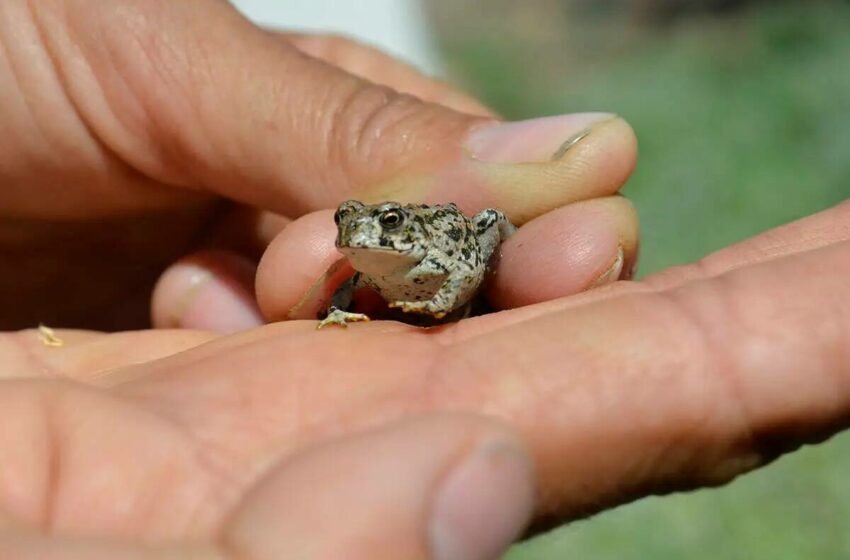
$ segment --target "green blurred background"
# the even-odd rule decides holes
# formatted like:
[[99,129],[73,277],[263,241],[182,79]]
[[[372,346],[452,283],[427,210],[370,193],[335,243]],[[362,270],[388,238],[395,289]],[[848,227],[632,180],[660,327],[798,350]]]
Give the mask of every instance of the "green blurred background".
[[[602,110],[616,112],[632,122],[640,140],[640,163],[625,192],[636,204],[642,219],[641,275],[689,261],[764,230],[828,207],[850,196],[850,2],[837,0],[778,1],[710,0],[437,0],[427,3],[452,77],[511,119],[567,112]],[[549,533],[513,549],[509,560],[590,559],[850,559],[850,434],[818,446],[806,448],[724,488],[644,500]]]

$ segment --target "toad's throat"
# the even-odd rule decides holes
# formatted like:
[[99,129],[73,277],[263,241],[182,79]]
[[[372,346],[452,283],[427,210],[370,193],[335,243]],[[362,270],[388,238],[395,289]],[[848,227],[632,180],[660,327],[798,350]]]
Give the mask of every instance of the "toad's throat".
[[402,252],[390,248],[356,247],[337,247],[357,271],[372,275],[383,275],[394,274],[408,270],[421,261],[424,256],[417,251]]

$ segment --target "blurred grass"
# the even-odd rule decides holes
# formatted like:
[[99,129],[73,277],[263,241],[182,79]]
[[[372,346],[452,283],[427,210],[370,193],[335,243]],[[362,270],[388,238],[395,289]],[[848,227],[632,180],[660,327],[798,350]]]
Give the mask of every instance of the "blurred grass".
[[760,231],[822,209],[848,197],[850,189],[850,2],[780,3],[763,6],[731,21],[705,19],[653,33],[623,29],[624,25],[589,25],[569,32],[578,39],[555,45],[569,52],[547,52],[553,45],[516,44],[507,33],[488,34],[466,28],[444,40],[451,65],[471,89],[509,118],[588,110],[614,111],[631,121],[640,140],[640,164],[625,193],[637,204],[643,223],[643,249],[641,269],[644,273],[691,260]]
[[[640,164],[625,192],[635,203],[642,218],[642,274],[689,261],[764,230],[829,207],[850,195],[850,1],[764,2],[723,18],[704,16],[653,28],[611,14],[571,19],[567,1],[541,0],[517,3],[476,0],[436,2],[435,18],[451,70],[468,88],[510,119],[594,109],[618,112],[634,125],[640,141]],[[644,500],[543,536],[515,549],[510,560],[538,560],[559,558],[630,559],[850,559],[850,438],[846,434],[820,446],[805,449],[722,489]]]

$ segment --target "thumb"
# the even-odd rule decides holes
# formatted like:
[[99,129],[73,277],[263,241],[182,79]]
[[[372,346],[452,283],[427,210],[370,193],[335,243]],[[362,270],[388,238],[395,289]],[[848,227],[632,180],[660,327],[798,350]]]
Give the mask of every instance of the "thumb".
[[[35,11],[63,11],[61,18],[41,18],[58,70],[64,73],[69,95],[86,123],[107,146],[135,168],[166,183],[203,188],[240,201],[293,216],[337,204],[343,198],[455,201],[468,210],[490,204],[505,208],[518,223],[572,201],[614,193],[623,184],[635,162],[635,139],[629,126],[612,115],[596,113],[563,116],[506,124],[431,104],[365,80],[312,57],[245,20],[230,4],[216,0],[122,0],[106,3],[95,0],[38,3]],[[94,81],[103,98],[91,98],[92,88],[74,85]],[[54,33],[50,26],[55,19],[62,28],[65,33]]]
[[226,549],[249,558],[292,558],[301,560],[399,558],[414,560],[496,560],[521,533],[531,515],[533,504],[532,463],[516,437],[494,422],[475,417],[443,415],[414,420],[320,447],[290,461],[257,486],[224,534]]

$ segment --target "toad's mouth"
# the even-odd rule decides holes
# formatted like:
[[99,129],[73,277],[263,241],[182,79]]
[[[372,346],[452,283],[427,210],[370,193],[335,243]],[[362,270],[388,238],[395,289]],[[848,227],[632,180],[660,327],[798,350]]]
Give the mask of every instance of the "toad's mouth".
[[349,255],[373,253],[397,255],[401,257],[405,257],[418,260],[424,257],[424,251],[417,247],[413,246],[408,248],[404,248],[376,245],[356,245],[352,244],[346,245],[341,245],[337,244],[337,249],[345,255]]
[[343,252],[362,252],[367,251],[372,252],[399,253],[403,253],[406,251],[400,251],[394,248],[390,247],[355,245],[337,245],[338,249]]

